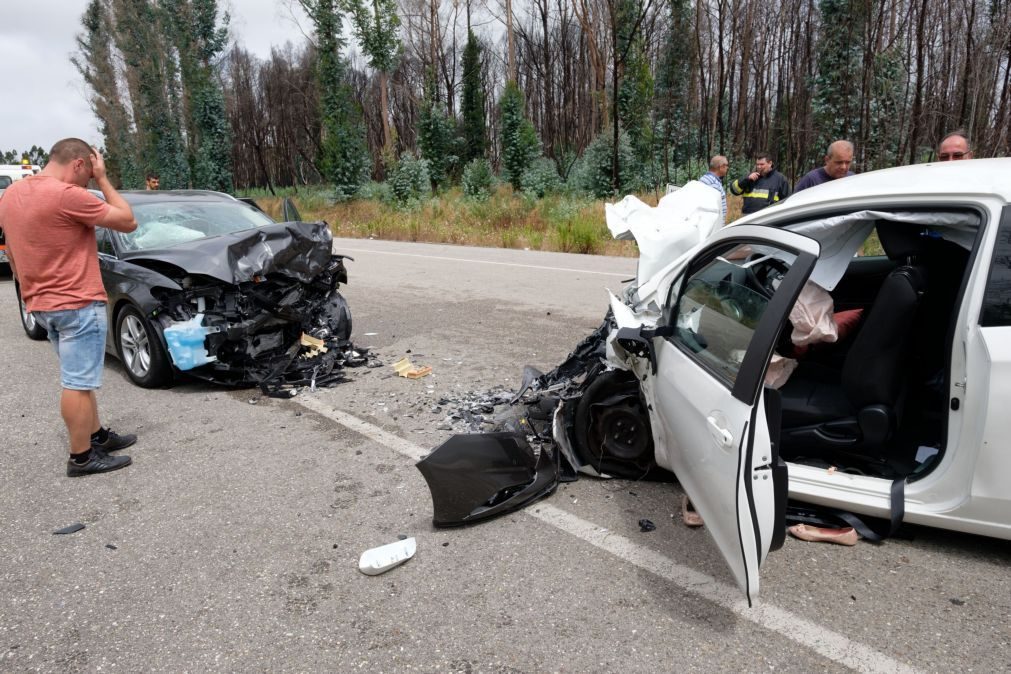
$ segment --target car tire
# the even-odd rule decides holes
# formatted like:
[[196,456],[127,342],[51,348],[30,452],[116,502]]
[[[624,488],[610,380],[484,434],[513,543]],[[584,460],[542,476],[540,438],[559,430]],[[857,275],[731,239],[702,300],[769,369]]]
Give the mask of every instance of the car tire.
[[39,341],[47,339],[48,335],[47,330],[41,325],[38,322],[32,314],[27,311],[23,300],[22,300],[19,283],[15,282],[15,286],[22,326],[26,334],[30,339]]
[[600,472],[618,477],[640,478],[655,469],[655,457],[650,420],[640,395],[638,381],[634,373],[622,370],[615,370],[601,373],[586,388],[576,407],[573,430],[576,447],[584,460]]
[[126,305],[117,315],[115,323],[115,342],[117,355],[124,367],[129,378],[137,385],[144,388],[155,388],[164,386],[170,383],[173,375],[171,365],[163,343],[150,322],[132,305]]

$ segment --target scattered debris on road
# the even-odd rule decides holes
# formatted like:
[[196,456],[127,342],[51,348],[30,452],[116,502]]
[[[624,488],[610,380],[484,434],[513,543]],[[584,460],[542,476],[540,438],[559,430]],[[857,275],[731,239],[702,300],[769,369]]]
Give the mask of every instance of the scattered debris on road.
[[56,535],[63,535],[75,533],[81,530],[85,529],[85,525],[81,523],[75,523],[54,531],[53,534]]
[[392,365],[393,368],[400,377],[405,377],[411,379],[419,379],[432,373],[432,368],[429,366],[417,366],[411,361],[409,357],[405,357]]
[[402,540],[365,551],[361,556],[359,562],[359,570],[365,575],[379,575],[403,563],[414,556],[417,547],[415,538],[411,537]]

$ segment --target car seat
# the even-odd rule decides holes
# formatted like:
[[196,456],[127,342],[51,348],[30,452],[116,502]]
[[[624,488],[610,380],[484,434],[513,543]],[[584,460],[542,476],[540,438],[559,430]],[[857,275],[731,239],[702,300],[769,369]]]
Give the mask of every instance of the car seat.
[[782,450],[789,457],[821,457],[840,451],[858,454],[869,454],[879,449],[889,440],[900,420],[909,344],[918,307],[927,287],[927,270],[916,262],[923,240],[920,227],[904,223],[878,222],[877,227],[879,238],[888,257],[901,263],[884,280],[839,370],[814,363],[802,363],[781,390],[782,400]]

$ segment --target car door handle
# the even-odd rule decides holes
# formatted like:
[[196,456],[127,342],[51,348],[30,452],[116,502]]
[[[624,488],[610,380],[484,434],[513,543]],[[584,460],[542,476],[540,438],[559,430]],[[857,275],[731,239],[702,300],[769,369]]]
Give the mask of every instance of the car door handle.
[[718,420],[713,416],[708,416],[707,419],[710,431],[719,444],[725,447],[731,446],[733,442],[733,436],[730,431],[720,426]]

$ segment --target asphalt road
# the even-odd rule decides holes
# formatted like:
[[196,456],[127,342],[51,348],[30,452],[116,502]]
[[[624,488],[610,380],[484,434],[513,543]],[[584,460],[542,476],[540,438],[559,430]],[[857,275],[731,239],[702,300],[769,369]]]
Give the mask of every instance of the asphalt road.
[[[598,324],[607,307],[606,286],[616,290],[634,273],[635,260],[342,239],[334,247],[355,256],[346,293],[353,310],[355,343],[373,346],[387,366],[405,355],[435,371],[420,381],[395,377],[389,367],[351,370],[351,382],[281,401],[192,382],[153,392],[131,386],[117,361],[109,359],[100,401],[104,420],[118,430],[139,432],[133,466],[116,473],[73,480],[64,477],[65,435],[58,414],[57,364],[46,343],[30,342],[21,331],[11,282],[0,281],[0,424],[7,452],[0,466],[0,671],[199,671],[203,670],[496,672],[817,671],[998,671],[1011,669],[1011,542],[910,527],[911,538],[849,548],[791,540],[763,566],[760,602],[748,609],[705,530],[688,530],[677,515],[681,493],[672,485],[582,479],[522,512],[466,529],[433,529],[430,496],[413,460],[449,436],[436,403],[441,396],[515,386],[526,363],[549,369]],[[361,551],[396,540],[399,533],[417,537],[417,556],[386,574],[369,578],[356,569]],[[51,531],[78,521],[87,527],[72,535],[54,536]],[[641,534],[636,522],[649,517],[658,529]]]

